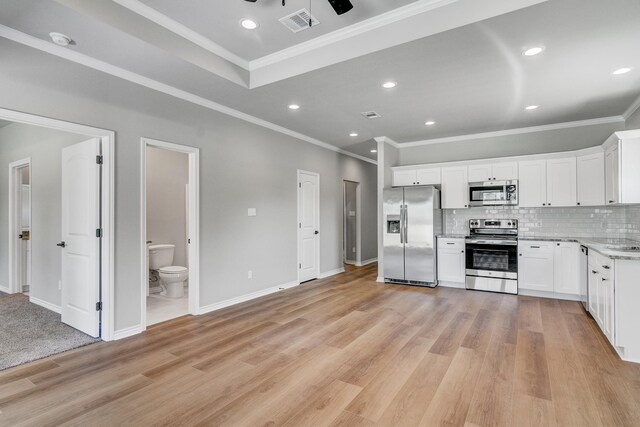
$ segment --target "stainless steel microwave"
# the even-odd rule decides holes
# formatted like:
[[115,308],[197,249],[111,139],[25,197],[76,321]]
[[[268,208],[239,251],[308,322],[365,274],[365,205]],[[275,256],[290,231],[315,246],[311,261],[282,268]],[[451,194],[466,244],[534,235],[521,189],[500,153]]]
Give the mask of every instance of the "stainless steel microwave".
[[469,206],[487,206],[510,205],[518,205],[518,180],[509,180],[507,181],[490,181],[469,183]]

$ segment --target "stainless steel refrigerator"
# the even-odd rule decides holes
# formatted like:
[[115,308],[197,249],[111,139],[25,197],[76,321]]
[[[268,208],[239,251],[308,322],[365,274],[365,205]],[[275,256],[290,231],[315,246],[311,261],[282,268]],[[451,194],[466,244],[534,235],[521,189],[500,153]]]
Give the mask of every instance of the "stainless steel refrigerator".
[[384,246],[383,257],[384,278],[386,282],[392,282],[423,286],[435,287],[437,283],[436,235],[441,233],[442,227],[442,213],[440,207],[440,191],[434,187],[427,186],[401,187],[385,189],[383,193],[383,213],[384,223],[383,242]]

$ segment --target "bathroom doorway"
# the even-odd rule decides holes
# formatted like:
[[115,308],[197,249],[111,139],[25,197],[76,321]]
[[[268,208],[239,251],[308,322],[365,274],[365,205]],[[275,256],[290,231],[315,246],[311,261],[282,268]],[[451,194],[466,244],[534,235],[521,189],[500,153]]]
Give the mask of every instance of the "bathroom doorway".
[[141,245],[143,249],[142,294],[142,328],[189,314],[197,314],[199,292],[198,279],[198,207],[198,148],[142,138],[142,224]]
[[15,274],[12,281],[14,289],[11,290],[15,293],[22,293],[29,296],[31,277],[31,242],[30,238],[31,228],[31,187],[30,182],[31,158],[26,158],[21,160],[13,162],[9,165],[10,171],[10,202],[12,214],[11,227],[10,239],[16,239],[13,249],[14,268]]
[[351,265],[361,265],[361,246],[360,225],[361,221],[360,206],[360,183],[346,180],[344,181],[343,218],[343,263]]

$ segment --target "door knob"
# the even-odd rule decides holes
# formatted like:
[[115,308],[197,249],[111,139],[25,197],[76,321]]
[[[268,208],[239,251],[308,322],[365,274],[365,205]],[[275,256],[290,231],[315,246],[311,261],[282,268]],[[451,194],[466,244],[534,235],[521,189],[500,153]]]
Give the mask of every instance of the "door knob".
[[23,235],[21,233],[18,237],[19,239],[23,239]]
[[61,247],[63,248],[66,247],[66,243],[63,241],[55,245]]
[[315,235],[319,234],[319,232],[320,231],[316,230],[314,232]]

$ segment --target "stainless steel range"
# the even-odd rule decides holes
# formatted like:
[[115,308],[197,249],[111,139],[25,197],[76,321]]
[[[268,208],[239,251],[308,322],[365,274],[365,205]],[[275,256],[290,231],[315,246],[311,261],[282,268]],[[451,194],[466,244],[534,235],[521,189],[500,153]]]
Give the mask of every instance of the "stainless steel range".
[[517,252],[518,220],[471,219],[469,223],[470,235],[466,240],[466,289],[516,294],[518,293],[518,256]]

